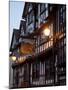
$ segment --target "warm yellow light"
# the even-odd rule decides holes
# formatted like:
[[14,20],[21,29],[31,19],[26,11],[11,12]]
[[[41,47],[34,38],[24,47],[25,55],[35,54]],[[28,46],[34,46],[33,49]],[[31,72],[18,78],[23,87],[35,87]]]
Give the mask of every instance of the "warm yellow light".
[[13,61],[16,61],[16,56],[13,56],[11,57]]
[[49,28],[45,28],[43,32],[45,36],[49,36],[50,34],[50,29]]
[[19,57],[18,59],[18,63],[21,63],[25,61],[26,59],[26,57]]

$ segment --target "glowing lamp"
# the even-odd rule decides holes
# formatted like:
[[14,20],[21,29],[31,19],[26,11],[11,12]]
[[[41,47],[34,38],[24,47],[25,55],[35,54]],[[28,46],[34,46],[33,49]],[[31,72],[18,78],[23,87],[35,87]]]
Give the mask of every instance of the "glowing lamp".
[[45,28],[43,32],[45,36],[49,36],[50,34],[50,29],[49,28]]
[[16,56],[13,56],[11,57],[13,61],[16,61]]

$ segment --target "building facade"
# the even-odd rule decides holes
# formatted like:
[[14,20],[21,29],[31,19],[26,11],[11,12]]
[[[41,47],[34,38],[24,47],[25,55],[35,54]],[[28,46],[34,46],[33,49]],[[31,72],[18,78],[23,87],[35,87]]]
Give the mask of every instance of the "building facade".
[[[21,63],[14,63],[12,64],[13,72],[13,88],[27,87],[31,87],[46,86],[66,85],[66,5],[53,4],[39,3],[32,3],[26,2],[25,4],[23,13],[22,18],[26,19],[25,20],[24,24],[21,20],[20,27],[20,31],[19,46],[18,48],[20,49],[22,43],[26,41],[27,42],[32,40],[34,42],[35,48],[33,49],[35,49],[34,53],[27,57],[25,61]],[[50,30],[50,34],[49,36],[45,36],[44,33],[45,28],[49,28]]]
[[[18,46],[20,33],[19,29],[13,29],[12,39],[11,43],[9,56],[11,57],[13,55],[17,55],[15,53],[19,52],[18,51],[17,44]],[[13,87],[13,73],[12,64],[15,62],[11,60],[11,58],[8,59],[10,59],[9,63],[9,86],[10,88]]]

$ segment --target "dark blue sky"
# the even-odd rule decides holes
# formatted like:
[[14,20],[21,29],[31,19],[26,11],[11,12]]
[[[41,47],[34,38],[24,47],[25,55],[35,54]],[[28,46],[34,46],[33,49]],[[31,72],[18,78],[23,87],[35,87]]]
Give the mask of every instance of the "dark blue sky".
[[10,13],[9,11],[10,15],[9,18],[10,16],[10,45],[11,43],[12,36],[13,28],[17,28],[18,29],[20,24],[20,20],[21,20],[24,6],[25,2],[21,1],[12,1],[14,0],[10,1],[10,9],[9,7]]

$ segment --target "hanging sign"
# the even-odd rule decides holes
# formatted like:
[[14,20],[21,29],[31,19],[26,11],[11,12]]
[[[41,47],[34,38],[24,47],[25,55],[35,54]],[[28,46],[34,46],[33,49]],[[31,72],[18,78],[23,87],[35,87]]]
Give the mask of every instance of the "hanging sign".
[[30,43],[23,43],[22,45],[21,43],[20,52],[21,54],[25,55],[29,54],[33,54],[35,50],[35,45]]

